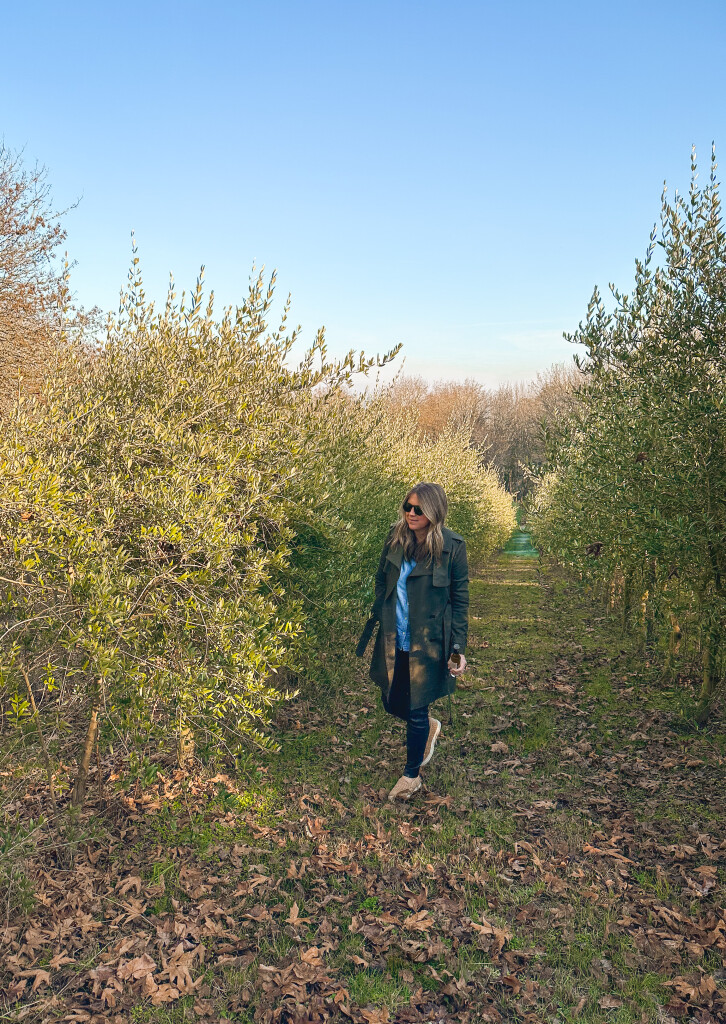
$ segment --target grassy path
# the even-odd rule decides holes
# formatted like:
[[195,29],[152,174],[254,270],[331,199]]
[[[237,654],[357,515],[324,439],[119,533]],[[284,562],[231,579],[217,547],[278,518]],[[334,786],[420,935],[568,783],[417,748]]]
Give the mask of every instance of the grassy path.
[[511,555],[519,557],[527,557],[538,558],[538,551],[532,546],[530,534],[518,527],[513,532],[504,549],[504,555]]
[[[298,1024],[340,1020],[368,1024],[424,1021],[618,1022],[687,1020],[707,1024],[726,1020],[726,974],[724,734],[679,732],[674,707],[680,696],[655,687],[648,664],[629,655],[602,610],[527,553],[525,536],[472,581],[470,667],[454,701],[453,725],[442,702],[443,739],[424,777],[425,791],[409,805],[392,806],[385,796],[401,770],[403,728],[384,714],[362,667],[337,690],[288,707],[281,755],[241,775],[161,771],[146,787],[129,787],[104,807],[97,806],[30,874],[41,899],[11,935],[9,973],[19,1000],[0,1019],[106,1021],[222,1021]],[[36,968],[49,972],[32,993]],[[56,963],[61,948],[72,963]]]

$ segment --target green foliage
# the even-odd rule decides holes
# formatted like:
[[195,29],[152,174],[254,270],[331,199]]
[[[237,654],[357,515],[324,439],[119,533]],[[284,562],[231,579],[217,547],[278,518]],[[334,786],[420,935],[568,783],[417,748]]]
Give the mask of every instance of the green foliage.
[[328,359],[322,330],[296,368],[288,362],[299,331],[285,333],[289,302],[275,331],[266,326],[274,296],[274,278],[253,277],[244,305],[215,318],[212,297],[204,309],[201,278],[189,299],[177,301],[172,287],[162,312],[146,301],[135,254],[128,286],[104,344],[92,353],[69,344],[60,350],[40,401],[18,402],[0,440],[0,552],[4,629],[0,643],[0,682],[17,726],[30,716],[29,689],[41,710],[53,709],[59,731],[81,732],[92,708],[82,759],[90,764],[98,715],[101,743],[119,742],[137,750],[142,774],[150,751],[197,748],[239,754],[241,739],[274,748],[268,728],[274,706],[289,695],[284,668],[299,676],[324,672],[325,651],[348,649],[367,604],[378,552],[404,493],[421,476],[440,480],[452,495],[452,525],[465,533],[476,553],[485,554],[506,538],[512,505],[460,436],[450,432],[433,442],[422,441],[404,422],[385,416],[380,399],[349,394],[351,378],[394,357]]
[[615,310],[607,313],[596,289],[585,321],[571,339],[587,347],[577,410],[552,444],[553,471],[544,479],[531,506],[529,520],[539,546],[577,568],[587,580],[603,583],[611,605],[620,609],[624,622],[637,621],[646,645],[660,644],[671,670],[697,651],[702,664],[703,680],[698,717],[703,718],[723,671],[726,612],[726,430],[723,417],[726,394],[726,246],[714,157],[709,183],[699,189],[694,155],[690,192],[669,202],[663,194],[660,236],[653,230],[645,261],[637,261],[633,294],[626,295],[613,288]]
[[289,522],[300,518],[293,479],[311,463],[306,445],[320,385],[333,393],[372,361],[328,361],[322,331],[296,370],[285,363],[298,332],[283,336],[286,308],[278,331],[267,333],[266,317],[272,301],[274,280],[253,279],[244,305],[214,321],[212,301],[203,310],[201,278],[186,307],[171,291],[161,314],[145,301],[136,256],[119,316],[109,323],[106,345],[91,356],[70,346],[62,352],[40,403],[18,405],[0,441],[0,520],[4,585],[2,612],[10,623],[3,636],[2,671],[18,717],[24,713],[21,673],[25,670],[46,699],[62,679],[58,703],[64,719],[75,702],[99,707],[105,735],[162,742],[178,728],[190,729],[232,750],[242,734],[262,745],[271,744],[264,731],[273,705],[286,694],[272,681],[303,630],[300,597],[287,593],[284,579],[295,534]]
[[408,417],[391,411],[384,392],[332,400],[317,410],[317,437],[309,442],[316,445],[319,455],[313,489],[310,470],[297,478],[303,493],[298,496],[298,509],[303,507],[304,494],[315,509],[316,521],[310,516],[304,526],[297,521],[292,563],[298,575],[296,586],[304,594],[306,613],[306,648],[313,661],[321,650],[348,648],[362,616],[373,601],[373,578],[382,544],[406,492],[420,480],[436,480],[446,489],[449,502],[448,526],[465,536],[472,562],[480,562],[505,543],[514,525],[513,503],[491,469],[484,466],[465,429],[449,429],[434,438],[424,436]]
[[32,910],[35,903],[33,885],[26,873],[27,869],[26,859],[34,847],[37,833],[42,829],[44,822],[30,820],[21,824],[16,821],[10,822],[6,820],[0,823],[0,892],[2,892],[7,914],[12,915],[17,912],[28,913]]

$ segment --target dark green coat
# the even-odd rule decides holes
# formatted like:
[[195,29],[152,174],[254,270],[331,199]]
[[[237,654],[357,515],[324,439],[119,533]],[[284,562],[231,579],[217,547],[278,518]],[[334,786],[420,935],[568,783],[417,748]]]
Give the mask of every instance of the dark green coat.
[[[468,566],[465,540],[461,536],[443,526],[444,545],[440,563],[434,566],[421,561],[412,570],[407,581],[409,603],[410,649],[411,709],[422,707],[455,690],[456,682],[448,671],[447,662],[455,643],[464,654],[468,633]],[[403,554],[400,546],[390,551],[390,533],[382,553],[375,581],[375,599],[372,612],[380,621],[369,676],[380,686],[385,699],[389,697],[393,678],[396,643],[396,612],[397,586]]]

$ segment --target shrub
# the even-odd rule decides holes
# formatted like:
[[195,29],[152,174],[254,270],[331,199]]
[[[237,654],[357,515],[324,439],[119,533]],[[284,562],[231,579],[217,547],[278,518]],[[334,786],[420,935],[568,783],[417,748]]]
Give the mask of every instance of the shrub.
[[[723,413],[726,401],[726,243],[713,158],[710,181],[703,190],[697,186],[694,156],[690,192],[669,202],[663,194],[660,238],[653,232],[645,261],[636,263],[635,287],[629,296],[614,289],[615,310],[608,314],[596,290],[585,321],[571,339],[587,346],[577,410],[552,450],[555,472],[544,481],[529,516],[538,543],[590,579],[603,583],[611,606],[620,608],[624,621],[637,620],[647,645],[663,644],[671,670],[686,651],[698,651],[703,679],[697,716],[703,722],[724,671],[724,625],[726,621],[726,431]],[[653,257],[658,248],[663,256],[658,267]]]
[[351,395],[349,383],[376,363],[361,356],[329,361],[322,331],[296,368],[287,365],[298,332],[285,333],[287,304],[278,330],[267,331],[275,279],[253,278],[245,304],[215,320],[212,298],[204,309],[201,278],[187,304],[171,290],[162,312],[146,301],[136,258],[118,318],[110,319],[105,343],[93,352],[68,344],[59,350],[39,400],[18,400],[0,441],[0,559],[4,584],[0,676],[14,719],[35,726],[51,781],[53,774],[42,724],[50,707],[55,712],[54,735],[68,730],[80,745],[72,802],[82,803],[92,756],[100,743],[183,751],[192,743],[235,755],[244,739],[273,748],[268,729],[273,708],[289,694],[282,677],[324,675],[326,651],[348,651],[372,595],[373,576],[381,545],[406,489],[421,478],[437,479],[450,491],[451,525],[465,534],[475,557],[483,557],[506,539],[513,521],[510,501],[463,434],[450,429],[431,441],[386,410],[380,396]]
[[[317,477],[321,485],[319,492],[311,495],[307,477],[297,478],[309,501],[316,501],[317,521],[309,517],[305,531],[297,524],[292,560],[299,590],[305,595],[307,652],[310,660],[331,646],[339,652],[350,643],[363,615],[373,600],[373,580],[381,548],[405,493],[420,480],[435,480],[445,487],[449,500],[448,525],[465,536],[472,563],[480,563],[507,540],[514,525],[513,503],[491,468],[484,466],[466,428],[447,429],[434,438],[426,435],[406,416],[391,411],[384,392],[356,397],[338,396],[316,410],[318,428],[314,443],[317,450]],[[303,507],[300,494],[295,508]]]
[[6,626],[2,646],[2,681],[23,714],[27,678],[41,705],[50,695],[66,728],[83,707],[88,715],[72,800],[81,803],[96,738],[162,744],[189,734],[233,752],[241,735],[270,746],[265,730],[273,706],[286,695],[272,681],[302,632],[301,597],[286,590],[284,579],[294,533],[289,523],[300,518],[291,481],[312,463],[298,413],[315,413],[317,387],[338,391],[356,370],[366,370],[373,361],[328,361],[322,332],[296,370],[285,365],[297,333],[266,332],[274,282],[254,278],[244,305],[215,322],[212,302],[203,310],[201,279],[187,307],[171,292],[162,313],[145,301],[136,256],[129,288],[103,347],[93,355],[72,347],[60,352],[40,402],[18,404],[0,442],[0,517]]

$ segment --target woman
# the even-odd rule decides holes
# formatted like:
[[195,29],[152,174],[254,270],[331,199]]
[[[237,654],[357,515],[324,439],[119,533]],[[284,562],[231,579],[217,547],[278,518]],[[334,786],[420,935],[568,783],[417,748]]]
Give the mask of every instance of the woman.
[[444,526],[448,505],[445,491],[439,484],[423,482],[410,491],[402,503],[399,516],[385,542],[375,580],[375,599],[369,622],[380,621],[369,674],[381,688],[384,709],[407,722],[407,758],[403,773],[389,794],[389,800],[408,799],[423,786],[418,771],[431,760],[442,723],[429,715],[429,705],[441,696],[452,693],[467,664],[464,655],[468,630],[468,567],[465,540]]

